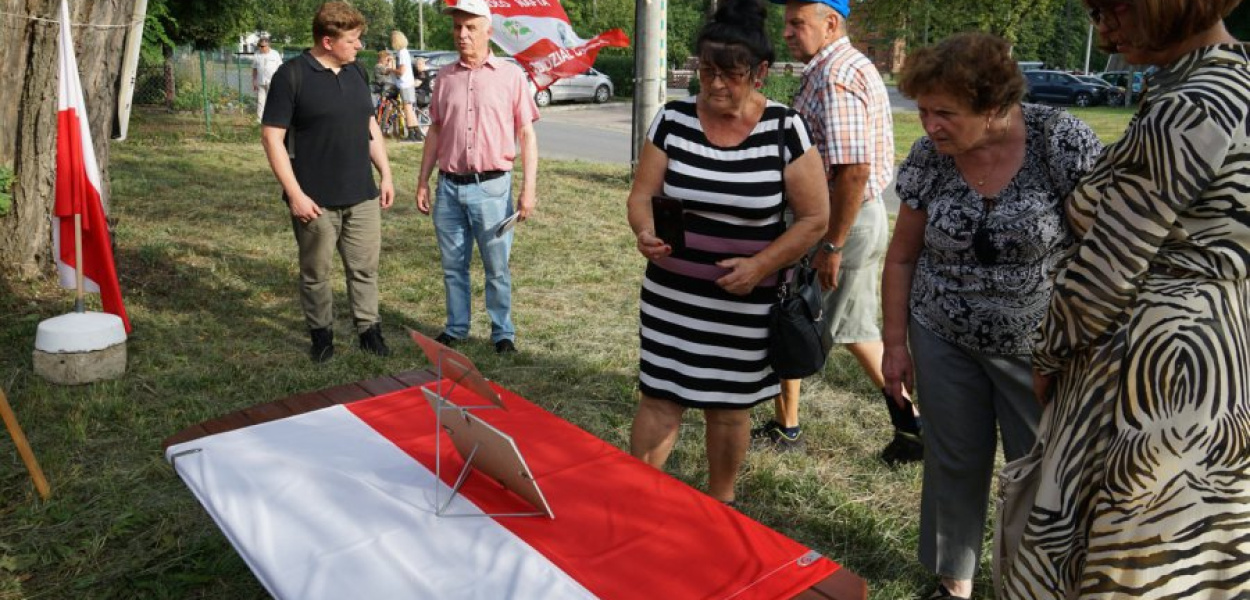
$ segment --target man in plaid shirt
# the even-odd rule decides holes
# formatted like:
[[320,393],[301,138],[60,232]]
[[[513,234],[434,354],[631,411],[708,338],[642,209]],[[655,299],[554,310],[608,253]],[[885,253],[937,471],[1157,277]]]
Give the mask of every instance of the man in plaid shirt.
[[[794,59],[806,63],[794,105],[806,122],[825,163],[831,206],[829,228],[812,256],[825,292],[825,342],[845,345],[878,388],[885,387],[881,367],[883,348],[877,319],[880,303],[879,269],[888,243],[888,223],[881,197],[893,177],[893,137],[891,113],[886,89],[873,63],[852,46],[847,34],[846,19],[850,11],[849,0],[772,0],[786,5],[784,38]],[[752,432],[782,451],[802,446],[798,416],[799,380],[785,380],[776,403],[776,418]],[[881,456],[890,464],[920,460],[922,451],[919,423],[908,400],[886,398],[897,433]]]

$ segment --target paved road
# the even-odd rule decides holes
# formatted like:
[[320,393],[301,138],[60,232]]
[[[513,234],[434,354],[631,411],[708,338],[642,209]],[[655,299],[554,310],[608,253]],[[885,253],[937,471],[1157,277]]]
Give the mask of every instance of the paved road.
[[[542,157],[566,160],[580,160],[618,164],[629,164],[631,151],[632,107],[628,101],[615,101],[604,105],[586,104],[566,104],[554,105],[541,109],[541,118],[535,125],[539,141],[539,152]],[[900,96],[896,98],[895,88],[889,88],[891,92],[891,103],[896,111],[915,111],[915,104]],[[887,191],[885,201],[888,210],[892,213],[897,212],[899,201],[892,187]],[[669,98],[684,96],[684,91],[670,90]]]

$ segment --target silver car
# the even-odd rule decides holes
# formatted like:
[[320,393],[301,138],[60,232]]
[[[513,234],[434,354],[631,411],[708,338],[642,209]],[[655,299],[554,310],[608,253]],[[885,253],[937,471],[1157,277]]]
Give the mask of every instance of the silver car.
[[599,104],[605,102],[614,95],[614,86],[608,75],[591,68],[578,75],[564,78],[558,80],[546,89],[535,93],[535,103],[541,107],[549,105],[552,101],[577,100],[589,100]]

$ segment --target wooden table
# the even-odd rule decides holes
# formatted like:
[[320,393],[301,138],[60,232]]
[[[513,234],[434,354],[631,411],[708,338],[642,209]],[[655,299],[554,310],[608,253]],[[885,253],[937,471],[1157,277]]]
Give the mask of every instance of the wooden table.
[[[163,450],[173,445],[228,431],[284,418],[336,405],[354,402],[428,383],[436,380],[436,375],[430,370],[414,370],[300,394],[258,405],[190,426],[165,439],[162,443]],[[796,597],[796,600],[867,600],[867,586],[863,579],[844,567]]]

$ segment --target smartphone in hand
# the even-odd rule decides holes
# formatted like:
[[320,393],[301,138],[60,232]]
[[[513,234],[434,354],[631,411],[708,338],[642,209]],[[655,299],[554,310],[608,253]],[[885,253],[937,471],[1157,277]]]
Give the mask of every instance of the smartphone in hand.
[[684,213],[681,200],[673,197],[658,195],[652,197],[652,206],[653,220],[657,236],[672,248],[674,253],[685,249],[685,236]]

